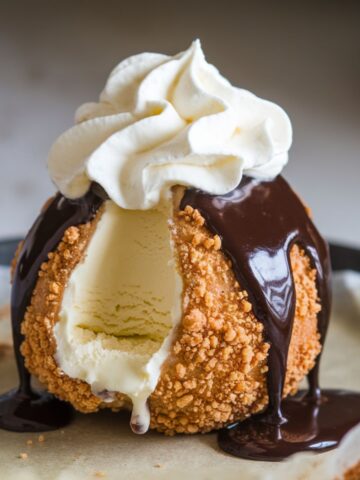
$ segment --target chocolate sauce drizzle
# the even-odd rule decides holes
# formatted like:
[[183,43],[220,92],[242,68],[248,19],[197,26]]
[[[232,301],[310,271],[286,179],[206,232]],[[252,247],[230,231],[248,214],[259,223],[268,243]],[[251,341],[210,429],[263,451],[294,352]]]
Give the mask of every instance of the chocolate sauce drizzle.
[[[330,311],[330,265],[327,245],[317,231],[300,201],[282,177],[278,176],[274,180],[265,182],[245,177],[237,188],[227,195],[213,196],[194,189],[187,189],[181,203],[181,208],[190,205],[200,211],[207,223],[207,227],[222,238],[223,250],[232,261],[235,274],[243,288],[247,290],[257,319],[263,323],[266,340],[270,343],[267,380],[269,404],[265,412],[221,430],[218,436],[219,445],[227,452],[243,458],[267,460],[280,460],[300,450],[324,451],[335,447],[347,431],[360,422],[360,393],[331,390],[320,391],[318,379],[320,354],[309,376],[309,392],[301,392],[295,397],[282,400],[288,352],[294,318],[296,298],[290,260],[291,247],[296,243],[305,250],[317,272],[317,288],[322,307],[317,319],[322,345],[325,339]],[[40,267],[51,251],[55,250],[67,227],[89,222],[107,196],[100,186],[93,184],[88,193],[79,199],[71,200],[57,194],[35,222],[22,245],[14,275],[11,310],[14,346],[20,382],[19,388],[0,396],[0,428],[17,431],[43,431],[62,427],[70,421],[72,410],[68,405],[49,394],[33,390],[20,348],[22,342],[21,323],[35,287]]]
[[18,371],[20,386],[16,389],[0,396],[0,428],[15,431],[32,432],[52,430],[64,426],[71,420],[72,410],[69,404],[59,400],[51,394],[34,390],[31,385],[31,377],[24,364],[24,359],[20,351],[20,347],[24,339],[21,330],[21,324],[30,301],[38,276],[38,272],[42,263],[47,261],[48,253],[55,250],[65,231],[68,227],[85,223],[91,220],[103,201],[99,191],[92,187],[85,196],[75,200],[70,200],[58,193],[40,214],[22,244],[14,274],[11,299],[11,312],[14,349]]
[[[305,397],[282,401],[288,353],[294,319],[296,298],[290,259],[291,247],[296,243],[307,253],[317,273],[317,288],[322,308],[318,315],[318,327],[321,343],[324,344],[330,313],[330,263],[327,245],[316,229],[300,200],[282,177],[278,176],[273,181],[261,181],[245,176],[237,188],[225,195],[213,196],[195,189],[187,189],[181,203],[181,209],[188,205],[199,210],[205,219],[208,228],[221,237],[223,250],[232,261],[234,273],[242,287],[247,290],[257,319],[263,323],[266,340],[270,343],[267,382],[269,402],[265,412],[220,432],[218,439],[220,447],[234,455],[252,459],[279,460],[297,451],[306,449],[323,450],[334,447],[349,428],[360,422],[360,413],[356,412],[355,403],[360,401],[360,395],[352,394],[348,397],[343,393],[339,395],[329,391],[321,395],[318,378],[320,354],[317,358],[315,366],[308,376],[310,390]],[[335,427],[332,416],[335,407],[350,407],[351,413],[332,436],[337,438],[335,442],[326,443],[326,424]],[[323,440],[321,446],[305,440],[294,441],[301,425],[308,417],[319,432],[315,437]]]

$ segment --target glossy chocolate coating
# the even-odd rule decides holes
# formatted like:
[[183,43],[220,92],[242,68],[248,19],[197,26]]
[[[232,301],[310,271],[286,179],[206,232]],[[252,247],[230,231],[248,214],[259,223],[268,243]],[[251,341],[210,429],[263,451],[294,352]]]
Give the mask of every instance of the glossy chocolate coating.
[[[257,319],[263,323],[265,330],[265,335],[271,346],[268,359],[269,371],[267,378],[269,397],[269,405],[267,411],[269,422],[277,423],[283,421],[281,410],[281,400],[286,371],[287,355],[291,337],[295,308],[295,287],[290,264],[290,250],[295,243],[299,244],[309,255],[317,272],[317,286],[322,308],[319,314],[319,330],[323,344],[328,323],[330,306],[330,263],[327,245],[317,231],[300,200],[282,177],[278,176],[274,180],[265,182],[245,177],[237,188],[228,194],[221,196],[212,196],[198,190],[188,190],[182,200],[182,207],[189,205],[199,210],[206,221],[207,227],[221,237],[223,250],[231,260],[235,274],[240,284],[248,293]],[[316,397],[318,388],[315,377],[312,381],[313,392]]]

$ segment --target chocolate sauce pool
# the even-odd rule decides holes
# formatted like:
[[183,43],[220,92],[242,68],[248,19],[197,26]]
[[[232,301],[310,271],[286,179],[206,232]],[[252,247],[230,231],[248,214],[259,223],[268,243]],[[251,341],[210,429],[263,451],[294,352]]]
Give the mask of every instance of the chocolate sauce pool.
[[278,461],[300,451],[324,452],[335,448],[346,433],[360,421],[359,407],[360,403],[360,393],[341,390],[331,390],[323,389],[318,402],[308,396],[308,392],[300,391],[296,396],[286,398],[282,403],[282,412],[287,421],[283,423],[272,423],[264,421],[260,421],[253,417],[243,422],[219,431],[218,436],[218,441],[221,448],[232,455],[248,459],[268,461]]
[[[220,431],[218,437],[219,445],[227,452],[243,458],[268,460],[280,460],[295,452],[304,450],[323,451],[335,447],[347,431],[360,422],[360,393],[332,390],[320,391],[318,380],[319,359],[309,376],[309,391],[300,393],[294,397],[282,400],[288,350],[291,336],[295,309],[295,291],[289,256],[291,247],[296,243],[305,250],[317,271],[317,286],[322,308],[318,316],[318,327],[323,344],[328,324],[330,304],[330,266],[327,246],[309,218],[303,205],[282,177],[278,176],[273,181],[263,182],[245,177],[237,188],[227,195],[214,196],[189,188],[182,199],[181,208],[190,205],[199,210],[206,220],[208,228],[221,237],[224,251],[232,261],[235,274],[243,288],[247,290],[257,318],[263,323],[266,340],[270,342],[268,383],[269,405],[266,411]],[[80,199],[68,200],[59,193],[39,216],[26,238],[20,252],[14,276],[11,306],[14,346],[20,381],[20,388],[0,396],[0,428],[17,431],[41,431],[59,428],[70,421],[72,410],[67,404],[46,393],[32,390],[30,375],[26,369],[20,348],[23,338],[20,328],[36,282],[41,263],[47,260],[48,253],[55,250],[68,226],[83,224],[91,220],[106,197],[101,188],[94,183],[88,193]]]
[[40,214],[23,242],[14,274],[11,301],[11,312],[14,349],[19,376],[20,386],[16,389],[0,396],[0,428],[14,431],[29,432],[52,430],[64,426],[72,419],[72,409],[68,403],[59,400],[49,393],[35,391],[31,386],[31,377],[24,364],[24,359],[20,351],[20,347],[23,340],[21,332],[21,324],[30,301],[38,276],[38,272],[42,263],[47,261],[49,252],[55,250],[65,231],[68,227],[85,223],[91,220],[103,201],[93,186],[86,195],[79,199],[70,200],[58,193]]

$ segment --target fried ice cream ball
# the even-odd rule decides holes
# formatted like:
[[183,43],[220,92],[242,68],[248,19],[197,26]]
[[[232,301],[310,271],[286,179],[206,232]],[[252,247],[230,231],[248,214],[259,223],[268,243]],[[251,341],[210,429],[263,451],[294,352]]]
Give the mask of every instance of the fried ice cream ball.
[[[161,367],[161,373],[154,389],[148,399],[150,415],[150,427],[166,434],[208,432],[264,410],[268,402],[266,377],[269,346],[264,337],[264,328],[255,316],[248,294],[236,280],[230,261],[221,250],[221,238],[209,231],[201,214],[189,206],[180,211],[175,195],[175,207],[169,226],[177,269],[182,280],[181,317],[173,332],[168,354]],[[80,412],[90,413],[106,407],[115,410],[132,407],[132,399],[119,391],[108,397],[94,394],[90,383],[70,376],[61,369],[56,359],[57,346],[54,329],[59,319],[65,289],[76,266],[82,262],[104,211],[102,206],[93,220],[86,224],[68,228],[56,250],[48,255],[48,261],[42,264],[34,291],[22,325],[22,333],[26,336],[21,349],[27,367],[47,389],[58,397],[69,402]],[[316,272],[311,266],[309,259],[299,246],[293,245],[290,256],[296,292],[296,309],[290,346],[283,395],[295,394],[300,382],[312,368],[321,349],[317,327],[317,315],[321,308],[316,287]]]

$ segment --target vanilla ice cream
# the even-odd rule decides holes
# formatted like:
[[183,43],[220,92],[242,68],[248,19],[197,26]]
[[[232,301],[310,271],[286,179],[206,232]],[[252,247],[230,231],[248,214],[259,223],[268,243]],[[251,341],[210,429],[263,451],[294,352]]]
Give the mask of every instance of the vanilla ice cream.
[[146,400],[156,386],[161,366],[168,354],[173,328],[179,322],[181,313],[181,280],[176,271],[176,263],[173,256],[168,220],[171,214],[169,204],[164,204],[158,208],[146,211],[120,209],[113,201],[107,201],[102,215],[87,250],[86,256],[73,272],[65,290],[58,323],[54,329],[57,346],[56,360],[60,368],[68,375],[88,382],[95,394],[111,401],[115,392],[121,392],[129,396],[133,403],[133,418],[134,428],[147,430],[149,420],[146,407]]

